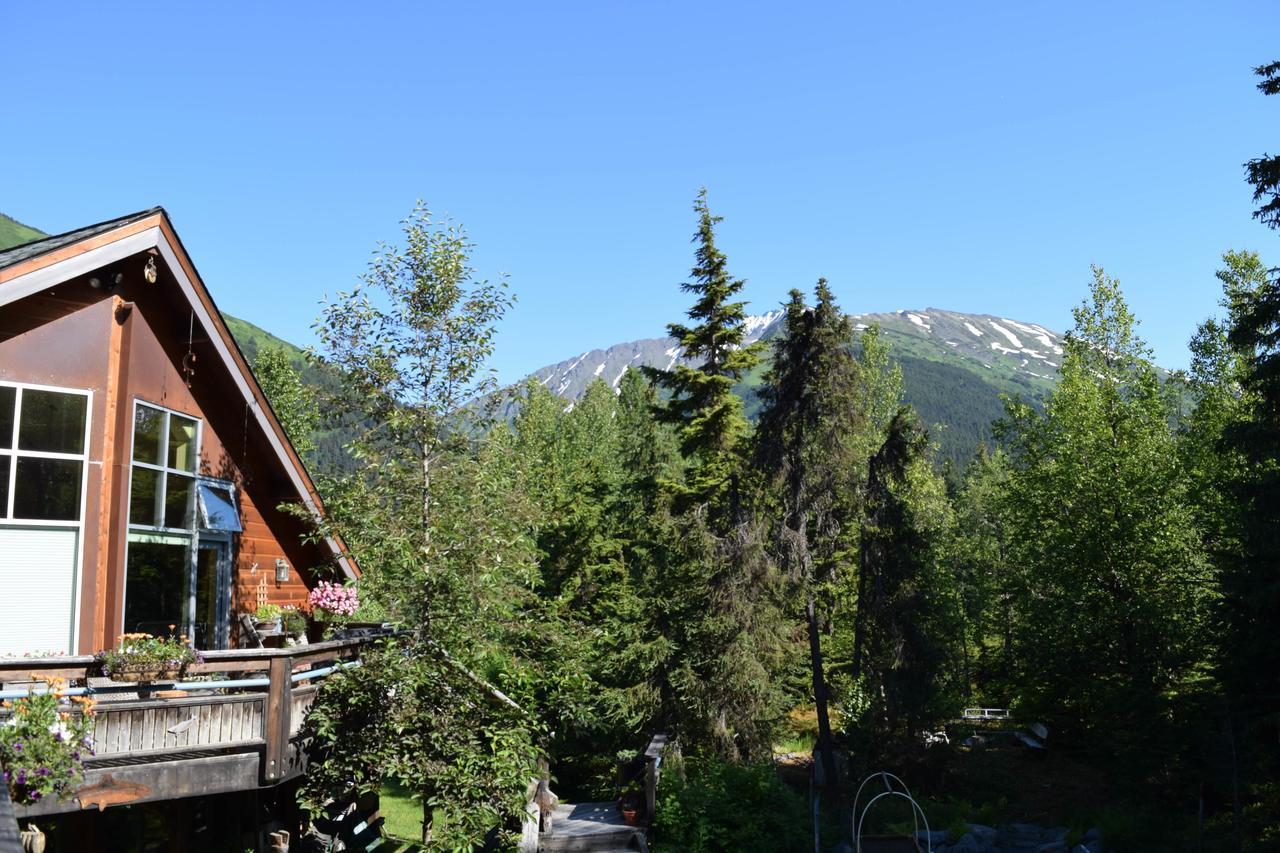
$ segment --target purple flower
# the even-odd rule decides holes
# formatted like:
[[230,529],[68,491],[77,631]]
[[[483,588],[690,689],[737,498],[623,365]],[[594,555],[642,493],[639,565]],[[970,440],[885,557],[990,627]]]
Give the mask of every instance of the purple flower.
[[26,785],[26,773],[25,769],[20,768],[17,772],[15,783],[18,785]]
[[39,776],[45,777],[49,776],[51,772],[47,767],[41,766],[37,772]]
[[20,741],[15,741],[13,745],[14,752],[21,752],[23,749],[23,743]]
[[3,771],[3,781],[7,783],[10,779],[10,773],[7,771]]
[[41,793],[37,790],[30,792],[31,797],[33,801],[38,801],[41,797]]

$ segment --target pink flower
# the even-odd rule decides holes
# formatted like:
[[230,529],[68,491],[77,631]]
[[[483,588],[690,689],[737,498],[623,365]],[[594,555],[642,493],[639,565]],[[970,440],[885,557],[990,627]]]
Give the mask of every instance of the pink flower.
[[310,591],[308,598],[309,602],[313,608],[340,615],[347,616],[354,615],[359,606],[357,588],[345,586],[328,581],[323,581]]

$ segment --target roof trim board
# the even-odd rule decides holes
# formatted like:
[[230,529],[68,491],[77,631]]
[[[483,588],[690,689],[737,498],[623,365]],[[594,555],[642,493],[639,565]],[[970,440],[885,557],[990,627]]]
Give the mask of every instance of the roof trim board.
[[[0,272],[0,307],[80,275],[149,249],[157,249],[195,312],[200,323],[262,429],[303,503],[316,515],[322,514],[322,504],[315,488],[225,324],[165,213],[161,210],[116,228],[20,261]],[[338,540],[330,536],[324,538],[348,578],[356,579],[355,568]]]

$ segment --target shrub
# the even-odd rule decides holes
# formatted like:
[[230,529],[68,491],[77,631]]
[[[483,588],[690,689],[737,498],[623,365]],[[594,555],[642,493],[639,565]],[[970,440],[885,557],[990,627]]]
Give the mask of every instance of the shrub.
[[[0,727],[0,765],[12,802],[21,805],[31,805],[51,795],[60,799],[71,794],[83,776],[83,757],[93,754],[91,703],[78,697],[70,701],[60,693],[61,681],[52,680],[49,690],[3,704],[10,714]],[[82,705],[78,712],[73,709],[72,701]]]
[[659,790],[659,800],[654,828],[658,851],[683,851],[687,853],[710,853],[723,850],[790,851],[805,851],[811,843],[810,820],[804,798],[780,780],[771,764],[732,764],[709,758],[691,758],[686,762],[687,778],[683,783],[672,771],[664,774]]

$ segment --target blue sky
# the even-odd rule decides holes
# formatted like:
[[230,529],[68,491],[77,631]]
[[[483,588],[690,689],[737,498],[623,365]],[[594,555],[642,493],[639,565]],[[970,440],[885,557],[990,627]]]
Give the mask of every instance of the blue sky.
[[1213,272],[1226,248],[1253,248],[1280,264],[1279,236],[1254,223],[1241,163],[1280,146],[1280,100],[1257,93],[1251,67],[1280,58],[1280,9],[1273,3],[1024,3],[785,4],[713,3],[531,3],[27,4],[6,13],[0,65],[8,94],[0,143],[0,211],[52,233],[162,203],[168,210],[221,308],[298,343],[308,343],[321,296],[352,287],[378,239],[393,239],[417,197],[468,227],[482,276],[508,275],[520,302],[501,328],[495,365],[503,382],[586,349],[658,333],[688,305],[678,288],[691,263],[692,198],[704,183],[723,222],[719,238],[757,313],[826,275],[847,311],[934,307],[1002,315],[1066,330],[1096,262],[1118,277],[1161,364],[1185,367],[1187,338],[1219,297]]

